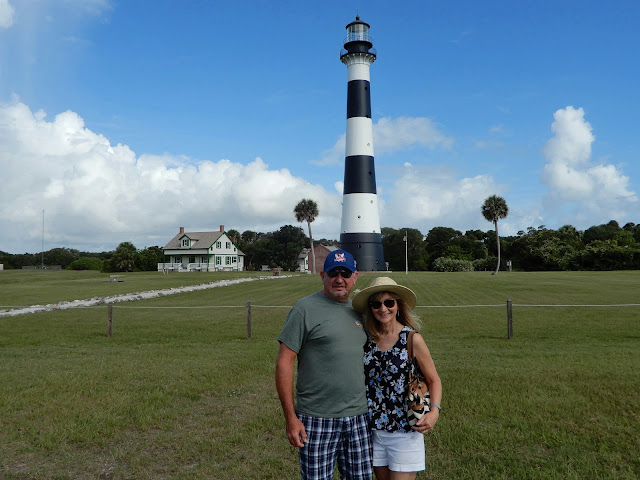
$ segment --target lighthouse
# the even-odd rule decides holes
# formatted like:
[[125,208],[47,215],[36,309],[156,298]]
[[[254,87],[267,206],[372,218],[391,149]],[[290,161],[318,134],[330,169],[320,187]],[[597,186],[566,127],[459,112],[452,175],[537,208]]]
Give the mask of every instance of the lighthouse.
[[359,271],[380,271],[386,269],[382,244],[375,174],[370,92],[370,66],[376,59],[376,54],[369,32],[370,25],[364,22],[357,16],[355,21],[346,26],[347,34],[339,59],[347,66],[348,74],[345,165],[340,242],[340,247],[353,254]]

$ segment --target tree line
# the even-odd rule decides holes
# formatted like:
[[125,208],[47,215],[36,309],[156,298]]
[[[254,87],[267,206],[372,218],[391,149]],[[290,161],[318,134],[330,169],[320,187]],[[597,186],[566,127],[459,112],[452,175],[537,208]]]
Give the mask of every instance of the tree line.
[[130,242],[122,242],[114,251],[94,252],[86,252],[68,248],[54,248],[47,251],[33,254],[28,253],[20,254],[9,254],[0,250],[0,263],[4,264],[4,269],[20,269],[24,267],[49,268],[53,266],[59,266],[63,269],[76,270],[96,270],[105,272],[152,271],[157,270],[157,264],[163,262],[163,251],[161,247],[155,246],[149,247],[139,250]]
[[[605,224],[597,225],[581,231],[568,224],[554,231],[543,226],[530,227],[514,236],[496,237],[495,230],[468,230],[464,232],[448,227],[434,227],[425,234],[414,228],[382,228],[382,240],[385,257],[391,271],[404,271],[407,263],[410,271],[446,271],[495,270],[498,259],[498,237],[501,254],[499,269],[505,271],[509,260],[514,270],[527,271],[590,270],[613,270],[640,269],[640,224],[628,223],[622,226],[613,220]],[[164,258],[162,248],[155,246],[139,250],[130,242],[122,242],[114,251],[94,253],[65,248],[57,248],[34,254],[10,254],[0,251],[0,261],[6,269],[19,269],[25,266],[58,265],[67,269],[89,269],[107,272],[142,271],[155,271]],[[298,257],[303,248],[311,244],[301,227],[286,225],[276,231],[267,233],[231,230],[225,232],[245,255],[245,265],[248,270],[258,270],[264,265],[282,268],[287,271],[296,270]],[[313,240],[314,245],[339,245],[336,239]],[[405,258],[405,246],[408,254]]]
[[542,225],[538,227],[528,227],[526,231],[520,231],[514,236],[500,237],[497,244],[495,231],[469,230],[464,233],[449,227],[434,227],[424,237],[419,230],[409,228],[396,230],[389,228],[381,229],[385,256],[391,270],[405,270],[405,234],[407,238],[409,270],[455,271],[494,270],[498,260],[498,247],[501,251],[500,270],[507,270],[508,261],[514,270],[527,271],[610,270],[640,269],[640,224],[628,223],[621,227],[615,219],[607,223],[591,227],[581,232],[569,224],[554,230]]

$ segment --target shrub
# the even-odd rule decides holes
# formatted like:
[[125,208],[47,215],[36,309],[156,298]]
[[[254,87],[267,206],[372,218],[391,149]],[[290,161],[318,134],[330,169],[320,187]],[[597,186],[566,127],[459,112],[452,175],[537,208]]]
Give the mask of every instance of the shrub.
[[101,259],[93,257],[82,257],[68,264],[67,269],[72,270],[93,270],[100,271],[103,266],[103,262]]
[[433,263],[433,270],[441,272],[456,272],[473,271],[474,269],[472,262],[468,260],[457,259],[448,257],[438,257]]
[[[497,261],[497,256],[490,256],[483,259],[477,259],[472,262],[473,268],[476,271],[491,271],[495,270],[496,265]],[[501,264],[503,263],[501,260]]]

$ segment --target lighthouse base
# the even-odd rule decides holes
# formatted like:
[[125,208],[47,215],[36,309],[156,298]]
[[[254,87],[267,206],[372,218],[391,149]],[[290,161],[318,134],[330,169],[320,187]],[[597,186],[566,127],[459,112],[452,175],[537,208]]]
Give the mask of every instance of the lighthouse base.
[[343,233],[340,237],[340,248],[347,251],[353,255],[356,261],[357,270],[362,272],[369,271],[385,271],[386,269],[384,258],[381,234],[369,233]]

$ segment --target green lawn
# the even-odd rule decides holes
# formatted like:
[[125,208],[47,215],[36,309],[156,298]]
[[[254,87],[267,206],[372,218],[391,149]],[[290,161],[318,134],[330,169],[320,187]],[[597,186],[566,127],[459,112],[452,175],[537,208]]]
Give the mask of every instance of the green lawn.
[[[265,280],[117,305],[113,308],[114,337],[107,338],[107,310],[105,306],[0,318],[0,479],[298,479],[297,454],[288,444],[273,380],[277,335],[290,305],[298,298],[321,288],[318,276],[303,275],[292,278]],[[640,307],[536,307],[523,305],[595,305],[640,303],[640,272],[574,272],[570,273],[439,273],[392,274],[393,278],[417,291],[424,333],[444,384],[443,413],[434,433],[427,437],[427,469],[419,479],[552,478],[597,478],[630,479],[640,477],[640,368]],[[88,272],[4,272],[0,272],[0,305],[29,305],[100,296],[202,283],[248,274],[127,274],[120,283],[109,283],[107,275]],[[506,299],[513,300],[514,338],[506,340]],[[252,339],[247,339],[246,302],[252,302]],[[357,287],[367,286],[373,274],[362,274]],[[442,307],[484,305],[462,308]]]

